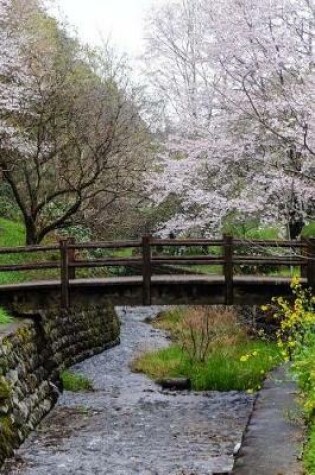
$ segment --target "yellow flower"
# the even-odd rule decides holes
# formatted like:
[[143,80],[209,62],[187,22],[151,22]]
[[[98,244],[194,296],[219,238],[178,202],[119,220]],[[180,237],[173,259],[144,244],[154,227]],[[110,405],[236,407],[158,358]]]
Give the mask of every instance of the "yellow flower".
[[244,362],[248,361],[249,357],[249,355],[244,355],[240,357],[240,361],[243,362]]

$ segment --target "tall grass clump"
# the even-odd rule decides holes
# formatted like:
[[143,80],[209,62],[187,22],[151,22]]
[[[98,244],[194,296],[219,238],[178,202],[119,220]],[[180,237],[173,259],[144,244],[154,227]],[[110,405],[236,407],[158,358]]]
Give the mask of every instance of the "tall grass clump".
[[171,346],[160,350],[141,354],[132,362],[133,371],[143,372],[156,380],[165,378],[184,377],[191,379],[193,390],[217,390],[221,391],[236,390],[246,390],[253,391],[259,389],[266,373],[280,360],[279,351],[276,344],[267,341],[251,339],[248,335],[245,327],[240,324],[238,316],[234,310],[223,307],[192,307],[187,309],[179,308],[162,314],[157,319],[153,326],[170,331],[173,342]]

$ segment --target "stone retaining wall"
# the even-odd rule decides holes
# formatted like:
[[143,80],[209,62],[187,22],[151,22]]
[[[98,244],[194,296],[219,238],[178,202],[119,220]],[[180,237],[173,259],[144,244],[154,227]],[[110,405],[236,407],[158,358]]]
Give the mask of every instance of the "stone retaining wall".
[[6,458],[12,454],[14,448],[18,447],[39,422],[51,409],[58,399],[60,381],[59,376],[61,371],[65,368],[114,345],[119,342],[119,322],[113,307],[108,304],[105,308],[91,307],[87,309],[79,308],[67,312],[59,310],[41,311],[28,315],[28,319],[0,330],[0,467]]

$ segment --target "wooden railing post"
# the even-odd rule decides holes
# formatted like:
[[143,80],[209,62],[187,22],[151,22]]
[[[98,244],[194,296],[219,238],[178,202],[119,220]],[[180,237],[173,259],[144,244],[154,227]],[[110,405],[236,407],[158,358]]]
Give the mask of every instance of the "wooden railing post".
[[151,235],[144,235],[142,239],[142,245],[143,267],[143,305],[147,306],[151,305],[151,276],[152,272],[151,265],[151,245],[150,247]]
[[[301,256],[304,258],[306,263],[308,247],[306,238],[302,236],[301,239],[301,243],[304,247],[301,248]],[[300,274],[302,278],[307,278],[307,265],[304,265],[300,266]]]
[[[68,251],[68,263],[70,264],[75,262],[75,249],[73,248],[69,248]],[[69,279],[73,280],[74,279],[76,278],[76,271],[75,267],[69,267]],[[68,240],[68,244],[73,245],[75,245],[76,241],[74,237],[70,237]]]
[[224,265],[225,287],[225,305],[233,305],[233,300],[234,302],[233,295],[233,236],[226,234],[223,235],[224,257]]
[[311,238],[307,239],[307,280],[308,286],[314,289],[315,289],[315,240],[314,238]]
[[69,293],[69,268],[68,239],[60,239],[60,247],[61,269],[61,304],[63,308],[68,309],[70,304]]

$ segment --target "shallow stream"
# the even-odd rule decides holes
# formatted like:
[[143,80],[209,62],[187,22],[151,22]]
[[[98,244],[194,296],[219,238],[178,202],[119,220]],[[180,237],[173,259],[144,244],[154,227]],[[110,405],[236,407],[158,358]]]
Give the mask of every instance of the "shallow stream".
[[122,324],[121,345],[74,366],[73,370],[86,375],[93,383],[95,391],[88,393],[64,393],[55,408],[17,452],[15,459],[8,464],[4,473],[12,475],[160,475],[210,475],[231,470],[233,462],[233,449],[240,441],[252,408],[252,396],[237,392],[221,393],[212,391],[203,393],[162,391],[159,386],[143,375],[132,373],[128,365],[139,352],[168,345],[169,341],[164,333],[144,321],[157,315],[160,308],[118,308]]

